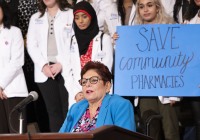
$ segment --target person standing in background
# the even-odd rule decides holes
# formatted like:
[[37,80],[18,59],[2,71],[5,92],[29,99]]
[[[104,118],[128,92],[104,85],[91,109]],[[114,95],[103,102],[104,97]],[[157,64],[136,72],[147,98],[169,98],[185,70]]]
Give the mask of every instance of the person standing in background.
[[[136,2],[136,0],[117,0],[117,8],[120,19],[120,25],[134,25],[135,12],[136,8],[135,6]],[[114,40],[114,41],[118,39],[119,37],[119,35],[115,32],[112,37]],[[114,30],[116,31],[116,29]]]
[[[37,0],[17,0],[19,1],[19,5],[17,6],[18,10],[17,15],[19,19],[18,20],[18,25],[22,32],[23,37],[25,42],[25,63],[23,67],[24,72],[27,85],[28,89],[29,92],[34,91],[36,91],[37,92],[39,96],[37,100],[38,101],[33,102],[28,105],[27,106],[27,123],[30,123],[37,122],[39,129],[40,132],[49,132],[49,120],[44,100],[39,89],[37,85],[34,81],[34,66],[32,61],[27,51],[26,44],[28,27],[31,16],[38,11],[38,5]],[[18,1],[16,0],[11,0],[14,1]]]
[[39,0],[39,12],[36,13],[31,17],[28,30],[27,39],[27,48],[28,52],[34,63],[35,82],[36,82],[40,90],[45,102],[49,118],[50,130],[52,132],[57,132],[61,126],[63,121],[66,116],[68,108],[68,92],[65,86],[66,83],[69,83],[68,78],[68,74],[70,70],[69,57],[69,47],[65,45],[70,39],[72,32],[73,13],[71,9],[66,7],[70,6],[66,0]]
[[35,91],[37,92],[39,96],[37,101],[31,103],[27,105],[26,109],[27,117],[27,123],[37,122],[39,127],[39,131],[42,132],[49,132],[48,116],[44,102],[38,87],[34,81],[34,68],[33,63],[30,57],[27,52],[26,45],[26,36],[31,15],[37,12],[38,11],[37,0],[0,0],[0,1],[4,1],[8,7],[12,18],[12,24],[17,27],[21,29],[22,35],[24,40],[24,44],[25,50],[24,48],[25,62],[23,68],[24,73],[28,90],[28,92]]
[[[150,137],[151,137],[155,140],[180,140],[179,125],[179,123],[177,115],[174,106],[177,101],[180,101],[180,98],[176,97],[166,97],[161,96],[157,97],[140,97],[138,101],[138,98],[135,99],[135,103],[136,107],[139,104],[140,113],[142,118],[146,118],[145,117],[146,112],[151,111],[162,116],[161,123],[160,125],[160,120],[156,121],[159,122],[155,125],[150,126]],[[135,25],[139,25],[158,24],[171,24],[175,23],[172,17],[167,14],[166,13],[162,4],[160,0],[138,0],[136,4],[136,10]],[[162,131],[164,134],[164,139],[162,136],[161,138]]]
[[117,5],[116,0],[77,0],[77,3],[81,1],[86,1],[90,3],[95,10],[96,14],[97,14],[99,30],[103,31],[105,33],[109,34],[111,37],[116,31],[116,26],[120,26],[120,18],[118,14],[117,7]]
[[135,9],[136,0],[117,0],[117,6],[118,12],[121,18],[121,25],[134,25]]
[[73,88],[72,90],[76,89],[75,93],[81,92],[82,91],[78,81],[80,78],[80,74],[81,70],[86,63],[90,61],[99,61],[103,63],[108,67],[110,71],[112,71],[113,61],[113,49],[112,45],[111,38],[109,35],[105,34],[101,31],[99,31],[98,23],[96,14],[94,9],[89,2],[84,1],[77,3],[74,7],[74,26],[73,26],[75,34],[72,37],[70,45],[70,50],[71,70],[71,74],[73,78],[74,83],[71,83]]
[[[189,7],[188,12],[187,12],[185,17],[186,19],[185,23],[188,24],[200,24],[200,1],[198,0],[190,0],[190,4]],[[193,116],[196,129],[196,140],[200,140],[200,97],[190,97],[192,98],[187,98],[188,101],[189,99],[192,109],[191,107],[193,115],[191,116]],[[197,36],[199,36],[198,34]]]
[[[24,44],[22,34],[19,28],[15,27],[11,25],[11,19],[9,14],[9,10],[6,4],[6,3],[1,1],[0,4],[0,133],[14,133],[18,131],[19,129],[19,113],[16,111],[13,112],[11,118],[11,122],[9,122],[9,115],[13,108],[14,107],[26,97],[27,97],[28,93],[24,75],[22,68],[24,64]],[[24,120],[23,127],[24,128],[23,132],[26,132],[27,128],[26,127],[26,116],[25,112],[23,112],[23,116]],[[10,123],[13,127],[12,127],[8,124]]]
[[176,0],[175,5],[174,3],[173,16],[174,20],[178,23],[183,23],[185,19],[186,13],[188,13],[190,0]]

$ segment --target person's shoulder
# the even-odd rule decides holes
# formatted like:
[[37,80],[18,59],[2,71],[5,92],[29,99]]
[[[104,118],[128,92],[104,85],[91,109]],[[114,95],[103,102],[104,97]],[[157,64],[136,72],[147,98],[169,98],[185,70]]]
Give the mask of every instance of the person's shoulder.
[[9,30],[11,32],[15,35],[20,33],[21,35],[21,29],[15,26],[11,26]]
[[129,107],[127,108],[131,107],[131,102],[128,100],[118,95],[112,94],[114,95],[107,95],[109,99],[108,104],[110,109],[113,110],[120,108],[125,108]]
[[37,12],[33,14],[30,19],[30,22],[42,20],[39,18],[42,18],[44,16],[41,17],[41,12]]
[[67,22],[72,22],[73,20],[73,10],[70,8],[66,8],[60,12],[61,19],[66,21]]
[[66,14],[70,14],[68,13],[73,14],[73,9],[71,8],[65,8],[62,12],[62,13]]
[[41,14],[41,12],[37,12],[35,13],[30,17],[33,18],[39,18]]
[[114,104],[118,103],[116,104],[123,103],[127,103],[130,101],[118,95],[114,94],[113,94],[108,96],[110,96],[110,103],[116,103]]
[[100,30],[96,36],[96,38],[110,39],[111,40],[110,34],[109,36],[108,34],[101,31]]
[[103,32],[104,31],[99,31],[97,35],[101,36],[103,33],[103,36],[110,36],[108,34]]
[[17,27],[12,25],[11,28],[12,30],[19,31],[21,29]]
[[122,108],[129,108],[133,107],[133,106],[130,101],[118,95],[112,94],[114,95],[108,95],[110,96],[109,103],[108,103],[110,107],[110,109],[114,110]]

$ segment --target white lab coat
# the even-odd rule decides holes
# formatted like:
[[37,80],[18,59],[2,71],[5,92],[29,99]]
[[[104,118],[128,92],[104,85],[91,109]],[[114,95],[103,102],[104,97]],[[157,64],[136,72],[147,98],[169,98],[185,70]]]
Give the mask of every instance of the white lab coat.
[[[101,39],[100,37],[102,33],[100,30],[99,32],[95,37],[93,40],[92,52],[92,56],[91,60],[94,61],[99,61],[103,63],[108,67],[110,71],[112,71],[113,61],[113,49],[110,36],[109,36],[106,34],[103,35],[102,46],[102,51],[101,48]],[[75,94],[83,90],[82,89],[82,88],[77,81],[81,79],[80,75],[81,71],[80,57],[79,53],[78,44],[76,38],[74,37],[76,36],[72,37],[70,49],[71,70],[71,76],[73,83],[71,82],[71,86],[73,89]]]
[[[121,18],[119,14],[118,13],[117,7],[117,3],[114,2],[108,6],[105,8],[104,8],[103,12],[104,10],[105,16],[104,15],[107,26],[108,24],[108,29],[111,36],[114,36],[112,35],[116,32],[117,26],[121,26],[122,25],[121,20]],[[131,12],[128,25],[134,25],[134,21],[136,8],[134,4],[133,3]]]
[[[27,49],[34,63],[34,70],[35,82],[40,83],[46,82],[45,81],[49,78],[43,74],[42,69],[45,64],[49,63],[47,59],[47,43],[48,27],[48,23],[47,12],[45,12],[44,16],[40,18],[39,19],[40,13],[38,12],[31,16],[28,30],[27,39]],[[67,11],[58,11],[56,17],[55,15],[54,27],[55,37],[57,45],[58,54],[56,57],[57,62],[61,63],[62,67],[62,69],[61,73],[65,81],[65,84],[67,91],[68,89],[69,97],[74,95],[73,94],[70,90],[71,88],[69,83],[71,82],[69,77],[70,72],[70,68],[69,47],[70,49],[69,44],[71,37],[73,33],[72,25],[73,21],[73,10],[71,9],[67,9]],[[71,102],[70,99],[69,102]]]
[[169,16],[173,17],[174,5],[176,1],[177,0],[161,0],[161,2],[166,12]]
[[182,10],[182,6],[181,6],[177,16],[178,17],[178,21],[180,24],[184,22],[183,19]]
[[200,24],[198,23],[197,22],[199,17],[198,16],[198,11],[197,13],[190,21],[186,21],[183,23],[188,24]]
[[136,7],[134,3],[132,6],[132,8],[129,20],[129,24],[127,25],[134,25],[134,20],[136,12]]
[[27,88],[23,71],[22,67],[24,64],[24,44],[21,32],[19,28],[13,26],[12,25],[10,29],[4,28],[1,30],[0,37],[0,85],[3,89],[8,98],[13,97],[26,97],[28,94]]
[[[44,16],[40,18],[39,19],[40,14],[39,12],[31,16],[28,30],[27,39],[27,49],[34,63],[35,73],[35,82],[40,83],[46,82],[45,81],[49,78],[43,74],[42,69],[45,64],[49,63],[47,59],[47,43],[48,25],[47,12],[45,12]],[[67,60],[70,58],[67,55],[69,50],[69,46],[66,46],[67,42],[69,42],[72,32],[73,34],[72,26],[73,18],[73,14],[71,9],[67,10],[69,11],[58,11],[58,12],[55,18],[54,25],[55,39],[56,39],[58,54],[56,58],[58,62],[60,62],[63,68],[62,73],[65,72],[65,68],[68,67],[66,64],[70,65],[69,64]]]

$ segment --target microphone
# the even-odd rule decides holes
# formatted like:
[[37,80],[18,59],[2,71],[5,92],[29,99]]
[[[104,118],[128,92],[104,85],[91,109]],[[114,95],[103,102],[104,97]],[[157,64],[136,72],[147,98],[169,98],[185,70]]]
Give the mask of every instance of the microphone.
[[33,101],[36,101],[38,99],[38,95],[37,92],[33,91],[31,91],[27,97],[19,103],[12,109],[13,111],[18,110],[19,112],[23,110],[21,109],[24,109],[26,105]]

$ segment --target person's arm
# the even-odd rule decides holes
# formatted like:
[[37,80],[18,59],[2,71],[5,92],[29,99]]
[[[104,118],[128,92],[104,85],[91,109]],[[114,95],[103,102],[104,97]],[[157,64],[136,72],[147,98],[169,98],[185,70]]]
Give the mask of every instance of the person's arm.
[[3,91],[3,90],[1,86],[0,87],[0,95]]
[[[47,64],[48,64],[48,62],[42,55],[41,48],[38,47],[41,47],[37,45],[39,45],[39,41],[37,36],[38,36],[39,33],[36,31],[39,31],[35,29],[37,28],[36,26],[36,20],[35,16],[37,15],[33,15],[30,20],[29,27],[28,26],[27,41],[27,50],[34,63],[35,66],[36,64],[38,68],[39,67],[41,71],[43,71],[43,67]],[[37,27],[38,26],[40,25],[37,25]],[[37,23],[39,24],[41,23]]]
[[54,80],[54,77],[56,77],[56,75],[60,73],[62,71],[62,67],[61,63],[57,62],[57,63],[50,65],[51,74],[52,74]]
[[109,33],[111,36],[111,38],[116,31],[117,27],[117,26],[121,26],[122,25],[121,22],[121,18],[118,13],[117,6],[117,4],[115,3],[109,3],[111,4],[107,4],[106,8],[104,8],[102,9],[104,13],[105,17],[105,21],[108,27]]
[[5,93],[3,91],[2,87],[0,85],[0,99],[3,99],[1,100],[6,99],[7,99],[7,97]]
[[111,40],[111,37],[106,34],[104,34],[102,38],[103,40],[103,44],[102,49],[104,50],[101,50],[105,53],[106,53],[104,58],[102,59],[102,63],[103,63],[108,67],[111,72],[112,72],[113,63],[113,59],[114,55],[113,52],[113,48]]
[[[69,56],[68,60],[68,65],[65,65],[69,68],[65,68],[69,70],[68,72],[66,71],[65,70],[66,77],[65,75],[66,81],[65,79],[65,84],[68,90],[69,94],[69,107],[76,102],[75,99],[76,94],[80,92],[82,92],[82,87],[79,83],[78,81],[81,79],[80,75],[81,71],[81,67],[79,53],[78,45],[76,39],[74,35],[72,35],[70,42],[70,49],[67,55],[68,56]],[[73,45],[74,44],[76,45]]]
[[12,81],[17,75],[17,73],[21,70],[23,65],[24,65],[24,44],[22,36],[20,29],[11,27],[12,32],[10,36],[12,41],[12,46],[8,46],[12,48],[10,48],[10,56],[7,57],[8,61],[5,67],[0,69],[3,69],[3,71],[4,72],[0,73],[1,76],[0,81],[0,85],[2,89],[5,89]]
[[52,79],[56,79],[55,78],[56,75],[54,75],[49,64],[45,64],[42,69],[42,71],[44,74],[45,75],[48,77],[51,77]]
[[119,37],[120,36],[116,33],[118,32],[115,32],[112,37],[112,38],[115,42]]

